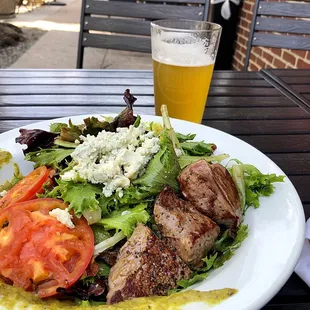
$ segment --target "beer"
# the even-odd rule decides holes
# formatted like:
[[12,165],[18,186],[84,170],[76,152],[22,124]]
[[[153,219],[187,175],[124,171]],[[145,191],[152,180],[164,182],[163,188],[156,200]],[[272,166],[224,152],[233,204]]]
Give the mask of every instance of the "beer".
[[154,83],[155,107],[156,115],[161,115],[160,108],[162,104],[166,104],[170,115],[177,118],[194,122],[200,123],[205,107],[213,71],[214,64],[212,63],[208,65],[200,66],[180,66],[162,63],[159,62],[153,59]]
[[167,105],[168,110],[171,117],[177,118],[194,122],[200,123],[202,119],[205,107],[213,72],[215,59],[221,31],[221,26],[214,24],[205,22],[181,20],[175,21],[164,20],[151,23],[152,51],[154,82],[155,109],[156,115],[161,115],[160,109],[163,104]]

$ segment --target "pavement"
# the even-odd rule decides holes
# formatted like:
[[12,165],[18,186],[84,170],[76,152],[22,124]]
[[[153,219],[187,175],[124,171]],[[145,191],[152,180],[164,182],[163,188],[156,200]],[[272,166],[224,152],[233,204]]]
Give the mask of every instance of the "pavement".
[[[10,68],[29,68],[68,69],[72,69],[76,68],[76,63],[80,22],[81,0],[61,0],[67,6],[51,6],[47,5],[36,8],[30,13],[23,9],[13,20],[4,20],[17,26],[37,28],[48,31],[36,43],[13,64]],[[92,48],[85,48],[84,57],[84,64],[83,68],[88,69],[152,69],[152,60],[150,54],[122,51]]]

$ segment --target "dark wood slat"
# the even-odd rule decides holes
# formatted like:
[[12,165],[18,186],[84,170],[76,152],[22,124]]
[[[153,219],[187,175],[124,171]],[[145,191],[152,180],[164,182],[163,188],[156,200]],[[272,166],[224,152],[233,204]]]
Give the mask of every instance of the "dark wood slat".
[[282,48],[296,49],[303,50],[310,50],[310,37],[296,36],[291,35],[291,36],[273,34],[255,33],[254,36],[252,45],[255,46],[273,47]]
[[[71,85],[29,85],[25,87],[21,85],[12,86],[8,86],[0,85],[0,94],[16,94],[20,95],[39,94],[103,94],[112,94],[110,95],[116,94],[122,96],[125,90],[124,86],[97,86],[89,85],[91,86]],[[130,88],[131,92],[136,95],[153,95],[153,86],[128,85],[127,87]]]
[[310,101],[306,101],[308,100],[301,94],[295,91],[291,88],[285,83],[284,83],[282,79],[276,76],[271,72],[266,70],[262,70],[261,73],[267,81],[271,84],[287,97],[289,98],[306,112],[310,114]]
[[309,77],[310,73],[310,70],[308,69],[268,69],[270,70],[266,70],[279,77],[285,77],[283,76],[290,77]]
[[[148,1],[149,0],[145,1],[146,3],[150,2],[151,3],[155,2],[164,3],[179,3],[186,4],[190,3],[195,4],[205,4],[206,1],[204,0],[184,0],[186,1],[182,0],[167,0],[169,1],[161,0],[152,0]],[[125,0],[127,1],[136,2],[135,0]],[[111,0],[114,1],[116,0]]]
[[37,120],[32,119],[29,119],[25,120],[1,120],[0,123],[0,134],[7,131],[27,125],[37,122],[39,121]]
[[130,19],[105,18],[85,16],[85,21],[84,30],[93,30],[109,32],[118,33],[124,33],[128,34],[141,35],[150,36],[150,21]]
[[94,34],[84,33],[83,36],[83,47],[90,47],[103,48],[119,50],[135,51],[139,52],[150,53],[151,51],[151,39],[146,37],[123,36],[98,34]]
[[276,163],[286,174],[291,175],[310,175],[310,153],[290,153],[286,154],[268,154],[268,157]]
[[[207,100],[207,107],[212,106],[216,106],[221,107],[219,106],[244,107],[272,107],[296,106],[296,104],[292,102],[289,98],[285,97],[263,97],[263,101],[261,97],[253,97],[249,98],[245,96],[241,97],[235,96],[237,97],[221,96],[209,96]],[[1,103],[1,98],[0,101]]]
[[310,85],[310,73],[309,71],[309,76],[292,77],[288,77],[284,76],[280,78],[286,83],[290,85],[300,84],[309,85]]
[[281,153],[296,152],[310,152],[310,134],[304,135],[286,135],[284,139],[282,135],[253,135],[251,136],[241,135],[237,137],[247,142],[262,151],[267,153],[270,152],[274,153],[277,152]]
[[275,305],[269,304],[263,308],[261,309],[264,310],[309,310],[309,303],[295,303],[291,304],[287,303],[289,304],[277,304]]
[[[226,132],[232,134],[236,135],[269,134],[278,134],[282,135],[293,134],[309,134],[310,132],[309,120],[272,120],[274,121],[266,120],[257,120],[229,121],[203,120],[203,124]],[[285,139],[285,136],[282,137]]]
[[[45,118],[48,113],[49,118],[54,118],[75,115],[94,113],[119,113],[123,106],[111,106],[113,107],[102,106],[102,112],[98,110],[98,106],[79,106],[73,107],[63,106],[59,107],[51,106],[47,109],[41,106],[34,107],[30,105],[28,106],[18,106],[13,107],[9,106],[2,106],[0,113],[0,119],[22,119],[33,118],[38,119]],[[251,119],[262,120],[286,119],[290,120],[291,118],[302,119],[308,118],[308,122],[310,125],[310,114],[306,113],[301,109],[297,107],[295,108],[273,108],[269,109],[251,108],[213,108],[209,107],[204,114],[204,119],[213,120],[234,120]],[[134,113],[150,114],[154,114],[154,108],[149,106],[145,107],[137,106]]]
[[[16,95],[2,95],[0,98],[0,106],[8,105],[12,106],[17,105],[35,105],[33,106],[42,105],[44,106],[49,105],[53,105],[57,106],[62,105],[72,106],[89,104],[90,105],[116,105],[120,106],[123,102],[122,95],[22,95],[24,96]],[[207,107],[263,107],[296,107],[296,105],[286,97],[264,97],[263,101],[260,97],[251,97],[251,100],[247,97],[215,97],[209,96],[207,102]],[[140,95],[135,103],[135,106],[154,106],[154,99],[152,95],[146,96]]]
[[185,19],[202,20],[204,8],[196,6],[188,6],[156,4],[130,3],[126,3],[119,1],[106,1],[86,0],[86,14],[105,15],[129,17],[139,18],[154,19],[176,19],[181,18]]
[[[132,85],[149,86],[153,86],[153,77],[147,78],[135,78],[137,79],[119,77],[119,78],[114,77],[110,78],[106,77],[100,78],[94,78],[88,77],[78,78],[72,77],[58,78],[60,77],[44,78],[36,77],[32,78],[30,77],[25,80],[25,78],[0,78],[0,85],[61,85],[106,85],[110,85],[123,86]],[[257,82],[263,86],[266,85],[262,79],[262,81],[258,80]],[[224,80],[227,84],[229,80]],[[237,82],[241,80],[239,80],[232,80]]]
[[257,17],[256,23],[255,26],[255,30],[260,31],[267,31],[276,32],[289,33],[306,34],[310,34],[310,23],[309,21],[301,20],[294,20],[279,18],[271,18]]
[[[16,105],[53,105],[57,106],[62,105],[74,106],[75,105],[85,105],[86,101],[90,105],[121,105],[123,101],[122,99],[122,95],[22,95],[24,96],[16,95],[2,95],[0,98],[0,106],[7,105],[15,106]],[[251,97],[251,100],[247,97],[215,97],[209,96],[207,102],[207,107],[274,107],[295,107],[297,106],[286,97],[264,97],[264,101],[259,97]],[[154,100],[153,96],[146,96],[140,95],[135,103],[135,106],[139,105],[146,106],[154,106]]]
[[289,177],[290,179],[294,185],[300,197],[303,202],[310,202],[310,193],[309,189],[310,179],[310,175],[306,175],[308,176],[291,176]]
[[95,70],[87,70],[83,69],[79,70],[35,70],[31,69],[19,70],[14,70],[7,69],[0,71],[0,77],[5,78],[25,78],[25,83],[27,83],[27,78],[40,78],[44,79],[49,78],[99,78],[97,79],[106,78],[122,78],[139,79],[144,78],[149,79],[153,78],[153,73],[149,70],[138,70],[140,71],[132,70]]
[[[0,85],[63,85],[61,84],[70,85],[119,85],[117,86],[126,85],[139,85],[144,86],[149,85],[153,86],[153,78],[148,78],[135,79],[127,78],[71,78],[71,77],[62,79],[56,78],[27,78],[27,81],[23,78],[0,78]],[[231,79],[214,79],[211,81],[211,85],[216,86],[226,86],[228,87],[239,86],[246,87],[244,86],[255,87],[272,87],[267,81],[263,80],[253,80]]]
[[292,85],[292,88],[298,92],[301,93],[306,94],[310,94],[310,85]]
[[[84,69],[80,70],[72,69],[65,70],[59,69],[48,69],[44,70],[38,69],[22,69],[24,70],[16,69],[6,69],[4,70],[0,70],[0,77],[5,78],[38,78],[36,77],[45,78],[85,78],[83,77],[92,78],[115,78],[115,77],[136,79],[137,78],[152,78],[153,74],[151,70],[107,70],[109,69],[101,70],[90,70]],[[213,79],[227,79],[262,80],[263,78],[255,72],[248,72],[226,71],[215,71],[213,74]],[[28,81],[25,79],[25,83]]]
[[[19,85],[0,85],[0,94],[8,94],[12,95],[16,94],[20,95],[41,94],[109,94],[118,94],[122,95],[125,90],[123,86],[97,86],[89,85],[91,86],[69,85],[30,85],[26,87]],[[252,87],[254,88],[246,87],[211,87],[209,95],[214,96],[240,96],[240,94],[247,96],[259,96],[257,97],[271,96],[282,97],[282,94],[277,89],[265,87]],[[153,86],[144,86],[128,85],[132,93],[136,95],[153,95]]]
[[[0,106],[17,106],[22,105],[39,106],[37,105],[46,106],[52,106],[50,105],[59,106],[65,105],[70,106],[86,106],[84,105],[109,106],[111,105],[118,106],[120,110],[123,103],[125,108],[125,104],[123,100],[123,96],[121,94],[117,95],[21,95],[14,95],[0,96]],[[140,95],[134,105],[135,106],[154,106],[154,100],[153,96],[146,96]]]
[[268,15],[279,16],[294,17],[305,18],[310,17],[310,13],[309,4],[302,3],[298,3],[272,2],[260,1],[258,10],[258,14],[261,15]]
[[238,119],[242,120],[259,119],[264,120],[268,119],[272,120],[279,119],[309,119],[309,126],[310,124],[310,113],[307,113],[298,107],[293,107],[277,108],[275,107],[270,109],[266,108],[212,108],[206,109],[205,119],[229,119],[238,120]]
[[[101,114],[118,113],[122,110],[123,106],[122,107],[112,106],[114,107],[103,106],[99,109],[98,106],[82,106],[70,107],[66,106],[58,107],[52,106],[47,109],[44,107],[37,107],[33,108],[30,106],[27,107],[26,106],[22,107],[2,107],[0,111],[0,120],[9,119],[26,119],[30,118],[38,120],[45,119],[50,119],[69,116],[87,114]],[[143,115],[143,114],[147,114],[154,115],[155,112],[153,107],[141,107],[137,106],[135,109],[135,113]]]

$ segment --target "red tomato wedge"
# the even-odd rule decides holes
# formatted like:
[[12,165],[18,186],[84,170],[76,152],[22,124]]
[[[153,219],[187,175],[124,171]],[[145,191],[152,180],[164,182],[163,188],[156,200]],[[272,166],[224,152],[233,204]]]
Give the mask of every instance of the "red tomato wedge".
[[43,184],[49,180],[51,171],[46,166],[42,166],[37,168],[25,177],[7,192],[5,196],[0,200],[0,209],[6,207],[11,204],[37,198],[35,194],[43,192]]
[[58,287],[68,288],[72,285],[82,276],[90,262],[94,251],[94,236],[92,230],[84,218],[78,218],[73,215],[72,221],[75,227],[70,229],[48,213],[55,208],[65,209],[67,206],[62,200],[45,198],[47,199],[37,199],[19,203],[13,204],[4,209],[0,210],[0,275],[15,286],[20,287],[27,291],[35,292],[42,298],[55,295]]

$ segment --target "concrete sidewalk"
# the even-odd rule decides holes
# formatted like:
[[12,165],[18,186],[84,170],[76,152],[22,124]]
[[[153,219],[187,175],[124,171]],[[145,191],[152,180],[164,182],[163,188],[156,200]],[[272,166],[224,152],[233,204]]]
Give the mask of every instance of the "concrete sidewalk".
[[[10,67],[13,68],[38,68],[71,69],[76,68],[76,61],[78,46],[80,12],[82,0],[61,0],[67,4],[66,6],[43,6],[30,13],[18,14],[16,18],[6,21],[18,26],[38,28],[49,31],[44,35],[25,53]],[[84,55],[84,69],[97,69],[101,68],[116,69],[152,69],[152,60],[150,54],[111,50],[90,48],[86,48]]]

